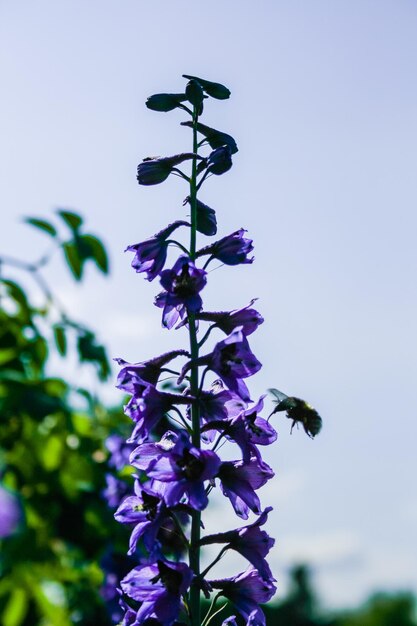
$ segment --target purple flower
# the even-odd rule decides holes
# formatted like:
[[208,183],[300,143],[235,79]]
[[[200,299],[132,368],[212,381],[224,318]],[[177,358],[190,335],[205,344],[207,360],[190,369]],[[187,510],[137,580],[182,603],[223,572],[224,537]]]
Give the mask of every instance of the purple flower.
[[233,233],[199,250],[196,256],[199,257],[205,255],[209,255],[213,258],[218,260],[227,265],[234,265],[252,263],[255,257],[248,257],[249,253],[253,250],[253,243],[251,239],[247,239],[242,235],[247,231],[243,229],[239,229]]
[[156,618],[162,626],[171,626],[178,616],[182,606],[182,597],[189,588],[193,578],[193,572],[186,564],[181,562],[177,563],[159,560],[155,564],[139,566],[133,569],[121,582],[121,586],[124,593],[131,598],[142,603],[136,614],[135,626],[140,626],[149,618]]
[[267,481],[275,475],[272,469],[265,463],[254,457],[247,464],[243,461],[227,461],[222,463],[218,475],[222,491],[225,496],[229,498],[236,513],[240,517],[244,519],[248,518],[249,509],[255,513],[260,515],[260,501],[255,491],[267,483]]
[[108,464],[112,467],[118,470],[122,469],[129,464],[129,457],[133,449],[132,444],[127,443],[123,437],[116,434],[112,434],[106,439],[105,444],[106,447],[110,453]]
[[0,538],[4,538],[9,536],[16,532],[23,517],[21,506],[17,497],[9,491],[0,485]]
[[162,270],[166,260],[169,242],[167,240],[170,235],[180,226],[190,226],[189,222],[178,220],[156,234],[152,238],[140,243],[128,246],[125,251],[134,251],[135,255],[131,264],[137,273],[146,272],[147,276],[147,280],[152,281]]
[[233,549],[238,552],[247,559],[265,580],[270,580],[272,576],[269,566],[265,560],[266,556],[275,543],[274,539],[270,538],[266,531],[259,528],[266,523],[268,514],[273,508],[268,506],[255,522],[250,525],[231,531],[210,535],[203,538],[199,544],[206,545],[216,543],[226,543],[228,549]]
[[[195,158],[194,153],[183,153],[171,157],[159,158],[146,158],[137,166],[137,180],[140,185],[154,185],[165,181],[172,172],[177,172],[176,166],[185,161]],[[200,155],[198,158],[201,159]]]
[[264,320],[262,316],[255,309],[251,308],[255,300],[252,300],[249,305],[240,309],[229,312],[207,312],[203,311],[197,314],[196,319],[204,321],[213,322],[215,326],[222,330],[225,334],[229,335],[234,329],[240,326],[244,335],[247,336],[253,333]]
[[135,524],[130,539],[128,555],[132,555],[135,552],[138,540],[142,538],[143,542],[151,557],[154,558],[159,555],[160,545],[156,538],[161,525],[167,517],[166,508],[162,498],[144,485],[136,481],[135,488],[136,495],[125,498],[115,513],[114,516],[116,520],[124,524]]
[[142,381],[133,384],[133,396],[124,408],[125,412],[136,424],[128,443],[137,442],[143,442],[148,436],[151,431],[162,418],[176,404],[188,404],[193,401],[193,398],[159,391],[151,384]]
[[190,259],[181,255],[171,270],[163,270],[161,273],[161,284],[165,290],[155,298],[155,305],[163,309],[162,321],[164,326],[170,329],[177,322],[178,318],[183,318],[186,313],[196,313],[202,309],[202,300],[199,293],[204,287],[206,283],[206,273],[203,269],[198,269]]
[[[200,417],[204,432],[203,436],[206,442],[211,442],[215,434],[216,425],[213,430],[210,425],[212,421],[216,424],[228,425],[225,421],[229,416],[238,414],[246,405],[237,394],[228,390],[224,389],[222,381],[218,380],[213,383],[211,391],[202,391],[197,400],[200,413]],[[187,407],[187,412],[191,411]]]
[[224,145],[212,151],[209,156],[207,160],[207,168],[209,172],[216,175],[220,175],[228,171],[232,166],[231,150],[230,146]]
[[163,354],[150,360],[132,364],[122,359],[118,358],[114,359],[122,368],[119,373],[117,381],[117,388],[121,389],[131,394],[134,393],[135,384],[146,382],[156,385],[165,365],[178,356],[190,356],[186,350],[182,349],[178,349]]
[[107,503],[110,508],[116,508],[119,504],[122,498],[125,497],[130,490],[130,485],[109,473],[105,475],[106,486],[102,492],[102,495],[105,500],[107,500]]
[[248,342],[240,327],[237,327],[227,338],[216,344],[212,353],[189,362],[183,368],[178,383],[182,381],[186,373],[194,364],[206,366],[220,376],[222,380],[230,390],[236,392],[243,401],[250,401],[250,397],[248,389],[242,379],[251,376],[257,372],[262,366],[250,350]]
[[261,577],[256,569],[251,567],[234,577],[218,580],[210,581],[211,586],[216,589],[220,589],[223,595],[233,603],[241,615],[253,626],[266,626],[265,616],[259,605],[259,604],[268,602],[275,594],[276,588],[272,580],[265,580]]
[[[203,482],[212,479],[217,475],[221,462],[219,458],[214,452],[202,450],[193,446],[185,432],[181,431],[176,437],[175,443],[171,447],[167,446],[157,448],[157,444],[145,444],[138,448],[138,460],[136,460],[136,450],[132,457],[132,462],[138,467],[145,470],[149,478],[153,479],[157,483],[165,483],[164,499],[168,507],[177,506],[185,496],[189,506],[194,509],[201,510],[207,506],[208,500]],[[152,456],[152,445],[155,452]],[[145,459],[142,457],[145,452]]]
[[266,419],[257,415],[263,408],[263,398],[266,396],[261,396],[258,402],[251,408],[242,410],[228,419],[224,420],[214,420],[209,424],[202,427],[203,432],[209,428],[220,431],[228,438],[236,442],[241,449],[244,461],[249,462],[251,458],[255,456],[260,460],[260,453],[255,445],[268,445],[274,442],[277,438],[277,434],[275,430]]

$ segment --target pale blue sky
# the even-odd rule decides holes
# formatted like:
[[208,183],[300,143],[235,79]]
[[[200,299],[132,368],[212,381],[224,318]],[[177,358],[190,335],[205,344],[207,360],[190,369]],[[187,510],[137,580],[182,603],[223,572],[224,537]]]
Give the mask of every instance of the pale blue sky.
[[[167,155],[190,149],[190,132],[180,127],[181,113],[157,114],[144,108],[145,97],[158,91],[181,91],[183,72],[226,83],[233,92],[230,101],[208,103],[204,122],[234,135],[240,147],[230,174],[209,180],[200,198],[217,210],[221,236],[243,225],[254,239],[256,260],[251,267],[225,268],[212,273],[206,295],[207,308],[238,308],[255,296],[266,321],[250,343],[265,367],[250,381],[254,396],[271,385],[309,400],[324,416],[323,434],[312,443],[300,430],[289,436],[289,422],[278,417],[279,441],[265,456],[278,474],[272,486],[264,489],[263,502],[276,504],[269,527],[278,542],[270,559],[283,593],[286,569],[296,559],[306,559],[314,566],[320,593],[328,606],[352,605],[374,588],[417,588],[416,398],[416,290],[417,2],[409,0],[344,0],[165,2],[90,0],[3,0],[0,4],[1,137],[0,162],[2,221],[0,249],[32,259],[44,248],[45,239],[18,221],[25,213],[47,217],[57,206],[78,210],[107,243],[112,258],[112,279],[104,280],[91,270],[81,291],[63,278],[59,262],[49,275],[60,280],[56,288],[72,313],[90,321],[115,356],[139,361],[181,342],[186,337],[160,329],[160,312],[151,305],[158,285],[149,284],[131,270],[123,248],[148,237],[173,219],[183,216],[181,202],[186,192],[177,178],[155,188],[138,188],[135,177],[136,164],[146,155]],[[105,396],[114,398],[110,383]]]

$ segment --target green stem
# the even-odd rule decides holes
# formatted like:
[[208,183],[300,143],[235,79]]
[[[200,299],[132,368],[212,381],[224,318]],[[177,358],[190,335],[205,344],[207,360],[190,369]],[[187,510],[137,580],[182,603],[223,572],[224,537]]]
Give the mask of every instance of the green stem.
[[[201,613],[200,590],[197,580],[200,573],[200,549],[199,545],[200,537],[201,513],[193,510],[192,517],[189,556],[190,566],[196,577],[196,583],[190,588],[190,609],[192,626],[201,626]],[[197,210],[197,152],[198,150],[197,129],[198,115],[196,107],[194,107],[193,118],[193,152],[196,156],[193,158],[190,185],[191,224],[190,243],[190,259],[194,261],[196,256]],[[199,354],[195,314],[189,313],[189,332],[191,359],[196,362]],[[200,416],[198,403],[193,403],[191,410],[192,422],[192,445],[200,449]],[[199,387],[198,366],[194,364],[191,368],[190,379],[191,395],[198,396]]]
[[220,597],[221,593],[219,592],[212,598],[210,606],[203,621],[202,626],[204,626],[205,623],[212,613],[214,609],[218,598]]
[[224,546],[213,562],[201,573],[201,578],[204,578],[207,574],[221,559],[229,548],[228,544],[227,546]]

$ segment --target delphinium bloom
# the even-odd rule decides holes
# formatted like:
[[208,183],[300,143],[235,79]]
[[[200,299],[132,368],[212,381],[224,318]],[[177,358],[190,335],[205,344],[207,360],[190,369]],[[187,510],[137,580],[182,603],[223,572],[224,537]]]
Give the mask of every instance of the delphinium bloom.
[[16,495],[12,494],[9,490],[0,485],[0,538],[8,537],[17,531],[20,523],[22,522],[23,516],[22,508]]
[[196,313],[202,309],[202,300],[199,293],[206,284],[206,272],[202,269],[198,269],[190,258],[182,256],[177,261],[172,270],[164,270],[161,274],[161,284],[165,290],[156,297],[155,305],[163,309],[162,322],[165,327],[172,328],[179,318],[183,318],[185,314]]
[[210,581],[211,586],[215,589],[220,589],[222,594],[231,601],[242,616],[253,626],[265,626],[265,616],[259,605],[270,600],[276,590],[273,577],[265,580],[254,567],[249,567],[247,570],[231,578]]
[[[255,299],[244,307],[221,311],[206,310],[202,298],[209,276],[206,268],[213,259],[227,266],[252,265],[253,242],[242,228],[198,248],[198,236],[216,236],[218,227],[216,212],[197,197],[207,179],[229,172],[238,149],[233,136],[201,123],[206,98],[225,100],[231,95],[224,85],[193,76],[183,75],[188,80],[183,93],[159,93],[147,100],[148,109],[161,112],[176,111],[191,117],[181,125],[192,132],[192,150],[170,157],[147,158],[138,167],[137,178],[140,185],[157,185],[173,174],[188,185],[187,193],[182,205],[190,213],[171,223],[154,236],[127,249],[135,253],[132,267],[151,281],[158,277],[163,291],[155,296],[154,304],[162,310],[162,327],[188,333],[187,345],[138,363],[129,363],[119,358],[118,387],[130,396],[124,410],[135,424],[128,442],[134,447],[129,456],[135,472],[135,492],[121,501],[115,513],[117,520],[132,527],[129,553],[138,563],[120,582],[122,607],[124,611],[122,626],[174,626],[186,623],[190,626],[208,625],[218,597],[223,597],[231,602],[249,626],[266,626],[260,604],[268,601],[275,592],[275,580],[265,558],[275,543],[263,528],[272,509],[262,507],[258,491],[275,474],[262,458],[259,446],[271,445],[278,437],[270,422],[262,416],[265,395],[253,404],[245,380],[258,372],[262,365],[250,348],[248,338],[263,322],[263,317],[253,306]],[[225,496],[225,501],[241,519],[256,518],[245,526],[210,534],[204,532],[204,515],[214,489]],[[207,578],[228,550],[235,550],[249,562],[247,571],[230,578]],[[219,554],[203,572],[200,568],[200,549],[209,544],[219,546]],[[223,461],[219,455],[225,439],[236,452],[232,460]],[[203,621],[200,600],[201,592],[212,599],[212,605]],[[175,249],[181,253],[170,268],[165,268],[168,256]],[[223,626],[236,626],[235,615],[224,619]]]
[[154,280],[159,274],[163,268],[166,260],[169,242],[168,238],[179,226],[189,226],[188,222],[179,220],[162,230],[151,238],[143,242],[128,246],[126,250],[136,252],[132,262],[132,266],[138,273],[145,272],[149,281]]

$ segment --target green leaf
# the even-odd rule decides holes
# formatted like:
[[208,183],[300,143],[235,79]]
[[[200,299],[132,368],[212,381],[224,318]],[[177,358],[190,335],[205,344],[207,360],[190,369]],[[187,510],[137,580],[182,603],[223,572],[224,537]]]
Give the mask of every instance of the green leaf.
[[79,251],[77,245],[73,242],[66,242],[63,246],[65,257],[68,265],[74,277],[77,281],[81,279],[83,270],[82,261],[79,255]]
[[183,75],[183,77],[189,80],[193,80],[197,81],[208,95],[214,98],[223,100],[229,98],[231,94],[230,90],[222,84],[210,81],[193,76],[187,75]]
[[61,464],[64,448],[64,444],[62,440],[59,436],[55,435],[50,435],[46,440],[42,441],[42,449],[40,450],[41,456],[41,460],[42,464],[46,471],[50,472],[58,468]]
[[57,232],[54,226],[48,221],[42,219],[29,217],[24,219],[25,222],[47,233],[53,237],[56,237]]
[[70,228],[73,232],[77,231],[83,222],[83,218],[79,215],[77,213],[64,210],[58,210],[57,212],[64,221]]
[[13,590],[2,615],[3,620],[2,622],[4,626],[20,626],[26,616],[28,605],[28,599],[25,590],[21,588],[17,588]]
[[96,364],[98,371],[99,378],[102,380],[106,380],[111,371],[104,346],[97,343],[94,334],[90,332],[79,335],[77,345],[80,361],[92,362]]
[[56,324],[53,327],[55,343],[58,351],[61,356],[65,356],[67,349],[67,343],[64,326]]
[[108,257],[106,251],[102,242],[96,237],[92,235],[85,235],[79,238],[81,241],[81,246],[83,246],[83,258],[90,258],[94,260],[98,268],[105,274],[107,274],[109,270],[109,266]]

